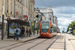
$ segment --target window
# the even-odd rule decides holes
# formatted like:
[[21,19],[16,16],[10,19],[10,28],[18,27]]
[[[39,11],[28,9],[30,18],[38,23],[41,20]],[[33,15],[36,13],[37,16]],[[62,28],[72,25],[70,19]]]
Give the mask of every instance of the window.
[[46,22],[42,22],[42,32],[46,33],[47,31],[48,33],[49,23],[50,22],[44,21]]
[[7,1],[7,14],[8,12],[8,7],[9,3],[8,5],[8,0]]
[[11,1],[11,15],[12,13],[12,0]]

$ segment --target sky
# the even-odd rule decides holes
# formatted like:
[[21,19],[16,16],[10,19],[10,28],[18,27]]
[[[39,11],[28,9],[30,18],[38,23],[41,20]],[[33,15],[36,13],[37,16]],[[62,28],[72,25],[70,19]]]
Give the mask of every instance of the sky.
[[63,29],[64,27],[66,32],[68,26],[71,22],[75,20],[75,0],[35,0],[35,8],[39,7],[38,8],[52,7],[55,17],[56,15],[58,19],[58,26],[62,32]]

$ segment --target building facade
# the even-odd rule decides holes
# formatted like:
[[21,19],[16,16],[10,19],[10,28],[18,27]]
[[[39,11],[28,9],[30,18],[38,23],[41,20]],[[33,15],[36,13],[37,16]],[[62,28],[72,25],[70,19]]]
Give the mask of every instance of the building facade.
[[43,13],[46,18],[46,20],[49,20],[53,22],[52,19],[53,21],[53,11],[51,7],[47,7],[49,8],[42,8],[41,7],[40,12]]
[[46,18],[44,14],[40,12],[40,9],[39,8],[35,8],[35,12],[37,13],[38,17],[37,19],[40,21],[46,20]]
[[[23,19],[23,22],[26,18],[27,22],[29,20],[33,21],[34,17],[35,17],[34,12],[34,8],[35,0],[0,0],[0,20],[1,18],[2,19],[2,15],[4,12],[4,19],[7,20],[7,18],[16,19]],[[1,21],[2,21],[2,20],[1,20]]]
[[[46,18],[46,20],[48,20],[52,22],[53,24],[57,25],[57,18],[58,17],[54,16],[53,11],[51,7],[46,7],[48,8],[41,8],[40,11]],[[42,16],[42,18],[43,18],[43,17]]]
[[53,16],[53,23],[57,25],[58,27],[58,21],[56,16]]
[[9,17],[18,18],[22,18],[25,19],[22,17],[27,16],[29,21],[29,19],[32,20],[33,20],[34,16],[34,8],[35,0],[4,0],[0,0],[0,17],[2,14],[2,1],[3,1],[4,9],[4,16],[8,18]]

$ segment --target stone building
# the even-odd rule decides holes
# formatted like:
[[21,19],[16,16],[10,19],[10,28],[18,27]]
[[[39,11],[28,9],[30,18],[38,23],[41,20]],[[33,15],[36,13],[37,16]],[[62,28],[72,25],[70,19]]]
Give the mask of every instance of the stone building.
[[[7,20],[7,18],[16,19],[22,19],[24,21],[26,18],[28,22],[30,19],[32,22],[35,16],[34,13],[34,8],[35,0],[0,0],[0,16],[1,18],[0,19],[2,19],[2,13],[4,13],[4,19]],[[3,5],[2,6],[2,4],[3,4]]]
[[29,21],[29,19],[33,20],[34,16],[34,8],[35,0],[4,0],[0,0],[0,15],[2,15],[2,1],[3,1],[4,7],[4,16],[8,18],[8,17],[19,18],[24,18],[22,17],[27,16]]
[[[54,16],[53,11],[51,7],[46,7],[48,8],[41,8],[40,11],[43,15],[44,13],[44,15],[46,18],[46,20],[48,20],[52,22],[53,24],[57,25],[57,18],[58,17]],[[43,17],[42,16],[42,18],[43,18]]]
[[52,21],[53,23],[53,11],[51,7],[46,7],[48,8],[42,8],[41,7],[40,12],[43,13],[46,18],[46,20]]
[[58,27],[58,21],[56,16],[53,16],[53,23],[57,25]]

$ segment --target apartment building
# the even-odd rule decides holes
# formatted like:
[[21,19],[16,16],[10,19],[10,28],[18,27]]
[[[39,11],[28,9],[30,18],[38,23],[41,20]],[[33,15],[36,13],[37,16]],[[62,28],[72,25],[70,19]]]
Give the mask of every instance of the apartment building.
[[51,7],[46,7],[48,8],[42,8],[41,7],[40,12],[43,13],[46,18],[46,20],[52,21],[53,23],[53,11]]
[[38,9],[37,7],[36,12],[40,13],[42,17],[42,20],[46,20],[50,21],[54,24],[57,25],[57,18],[58,17],[54,16],[53,11],[51,7],[46,7],[48,8],[42,8]]
[[3,1],[4,7],[4,16],[6,17],[19,18],[25,19],[22,17],[27,16],[29,21],[29,19],[32,20],[33,20],[34,16],[34,8],[35,0],[4,0],[0,0],[0,15],[2,15],[2,1]]
[[58,24],[57,17],[55,16],[53,16],[53,23],[57,25],[58,27]]
[[[2,13],[4,13],[4,17],[6,21],[7,18],[16,19],[21,19],[25,20],[26,18],[27,22],[29,20],[33,20],[34,16],[35,16],[34,13],[34,8],[35,0],[0,0],[0,16],[1,18],[0,19],[2,19]],[[27,19],[28,19],[28,20],[27,21]],[[25,22],[25,21],[24,20],[24,22]]]

